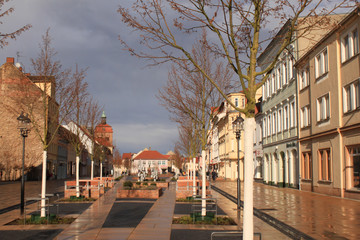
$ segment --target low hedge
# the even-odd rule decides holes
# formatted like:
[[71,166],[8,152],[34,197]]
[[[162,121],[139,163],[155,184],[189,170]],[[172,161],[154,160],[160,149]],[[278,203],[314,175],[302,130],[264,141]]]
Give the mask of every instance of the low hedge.
[[126,188],[132,188],[133,186],[133,182],[129,181],[125,181],[123,184],[123,187]]

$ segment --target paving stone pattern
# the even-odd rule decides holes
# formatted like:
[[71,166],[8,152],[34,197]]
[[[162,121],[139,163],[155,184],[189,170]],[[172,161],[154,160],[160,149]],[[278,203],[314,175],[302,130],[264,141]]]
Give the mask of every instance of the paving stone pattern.
[[[176,203],[175,207],[174,214],[183,215],[190,215],[192,208],[192,203]],[[227,215],[218,205],[217,210],[217,215]]]
[[102,227],[105,228],[135,228],[145,216],[153,205],[153,202],[145,202],[135,201],[137,202],[121,201],[123,202],[118,202],[113,205]]
[[[215,231],[242,230],[242,211],[237,211],[236,204],[214,192],[213,197],[217,198],[217,204],[226,214],[234,219],[238,225],[226,227],[216,226],[203,226],[171,224],[175,208],[175,187],[172,183],[170,189],[165,191],[163,196],[158,201],[125,201],[121,199],[116,199],[116,190],[120,183],[95,202],[82,213],[72,225],[43,226],[9,226],[3,225],[19,216],[19,209],[0,214],[0,239],[135,239],[173,239],[200,240],[204,238],[208,239],[210,233]],[[254,207],[269,214],[275,218],[309,235],[315,239],[360,239],[360,201],[333,197],[286,188],[280,188],[254,183]],[[137,215],[141,219],[135,228],[135,223],[126,227],[106,225],[107,218],[115,218],[114,212],[123,212],[122,204],[134,204],[135,202],[141,206],[143,213]],[[20,202],[20,183],[0,184],[0,209],[6,208]],[[261,232],[263,240],[290,239],[283,234],[258,218],[254,217],[254,232]],[[216,181],[215,185],[236,197],[236,182],[226,181]],[[63,189],[60,181],[50,181],[48,187],[54,184],[50,189],[55,192]],[[33,187],[36,196],[41,182],[26,184],[28,192]],[[68,211],[74,213],[78,210],[76,206],[68,205]],[[130,212],[130,205],[128,205],[127,211]],[[149,208],[145,214],[144,208]]]
[[41,229],[43,230],[25,230],[27,231],[21,230],[10,230],[0,231],[0,239],[5,240],[46,240],[53,239],[63,230],[61,229],[55,229],[47,230]]

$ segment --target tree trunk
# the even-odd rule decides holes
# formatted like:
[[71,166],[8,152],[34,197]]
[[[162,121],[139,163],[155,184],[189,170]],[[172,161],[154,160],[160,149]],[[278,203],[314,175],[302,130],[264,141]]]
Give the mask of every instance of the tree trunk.
[[95,161],[91,160],[91,180],[93,180],[94,172],[94,162]]
[[205,157],[206,155],[205,150],[202,150],[202,216],[206,216],[206,176],[205,161]]
[[102,162],[100,162],[100,180],[102,180],[102,173],[103,167],[102,166]]
[[187,167],[187,179],[189,180],[190,179],[191,181],[190,172],[190,163],[191,161],[189,157],[189,163]]
[[80,193],[79,178],[79,170],[80,172],[79,166],[80,160],[80,156],[77,155],[76,158],[76,197],[78,198],[80,197]]
[[44,150],[43,153],[42,173],[42,179],[41,196],[41,217],[46,217],[46,203],[45,199],[46,195],[46,180],[47,176],[46,172],[47,164],[47,150]]
[[196,174],[195,167],[196,159],[194,156],[193,161],[193,196],[195,199],[196,195],[196,184],[195,186],[196,182]]
[[253,239],[253,140],[254,130],[256,125],[254,117],[250,118],[245,118],[244,123],[244,166],[245,170],[244,179],[244,209],[243,230],[244,236],[243,234],[243,239],[247,240],[249,239]]

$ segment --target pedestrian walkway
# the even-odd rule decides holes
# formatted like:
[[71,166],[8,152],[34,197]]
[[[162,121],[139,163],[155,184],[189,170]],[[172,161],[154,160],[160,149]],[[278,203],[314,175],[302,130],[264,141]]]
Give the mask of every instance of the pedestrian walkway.
[[[172,222],[176,200],[175,185],[171,183],[169,189],[165,191],[163,195],[157,200],[146,215],[135,228],[109,228],[103,227],[105,221],[116,199],[116,193],[117,189],[121,183],[116,185],[114,189],[109,190],[106,194],[98,200],[88,209],[84,213],[78,217],[76,221],[59,234],[56,239],[118,239],[143,240],[152,239],[167,240],[171,238]],[[242,224],[242,219],[238,217],[240,212],[236,211],[236,205],[221,195],[214,193],[219,205],[225,212],[237,222],[239,226],[230,226],[234,230],[241,230]],[[258,219],[254,221],[255,230],[262,233],[262,239],[288,239],[285,235]],[[213,232],[223,228],[212,226],[207,226],[181,225],[173,229],[193,230],[200,229]],[[192,236],[188,236],[187,239],[193,239]]]
[[128,239],[131,240],[145,240],[149,239],[166,240],[170,239],[172,222],[175,204],[176,195],[175,190],[175,186],[171,183],[169,189],[164,192],[163,196],[159,198],[142,221],[140,223],[131,234]]
[[102,231],[102,227],[116,199],[116,193],[118,188],[120,184],[117,184],[103,196],[96,201],[85,211],[69,226],[60,233],[55,239],[97,239],[100,234],[105,236],[110,234],[114,240],[114,236],[122,235],[129,233],[125,230],[125,232],[120,230],[124,230],[124,229],[119,229],[115,232],[110,232],[112,233]]
[[[21,193],[21,183],[22,182],[18,181],[3,183],[0,186],[0,192],[3,194],[0,194],[0,210],[7,208],[20,203],[21,197],[20,199]],[[24,191],[25,195],[25,199],[30,198],[38,197],[41,192],[41,181],[26,181]],[[46,193],[56,193],[64,191],[64,179],[60,180],[48,180],[46,184]],[[19,212],[20,214],[20,209]]]
[[[315,239],[357,239],[360,234],[360,201],[338,198],[286,188],[279,188],[258,183],[254,183],[254,207],[260,211],[266,213]],[[171,239],[175,232],[185,234],[187,240],[195,239],[201,240],[189,234],[194,230],[211,231],[219,231],[219,226],[181,225],[172,225],[172,219],[174,215],[175,201],[175,187],[174,182],[156,202],[144,201],[150,204],[149,209],[144,212],[144,217],[140,217],[138,222],[130,227],[108,227],[104,222],[111,220],[108,216],[115,203],[122,205],[122,201],[116,201],[116,191],[122,184],[123,180],[96,201],[86,210],[70,225],[64,226],[41,226],[42,231],[49,230],[48,236],[52,236],[60,232],[55,239],[130,239],[134,240],[147,239]],[[238,211],[234,202],[213,191],[213,195],[217,200],[218,205],[225,213],[236,221],[239,226],[231,226],[232,230],[242,231],[242,211]],[[256,217],[254,217],[254,232],[260,232],[263,239],[290,239],[282,233]],[[230,181],[216,181],[214,185],[236,197],[236,182]],[[27,226],[1,227],[3,230],[41,230],[37,226],[25,225]],[[1,214],[0,220],[8,222],[11,217],[6,214]]]
[[[22,217],[20,213],[20,205],[21,181],[17,181],[13,182],[2,183],[0,186],[0,212],[1,210],[0,219],[0,227],[7,223],[17,218]],[[41,181],[30,181],[25,183],[25,198],[31,198],[38,197],[41,192]],[[47,181],[46,194],[53,193],[63,193],[64,189],[64,180],[53,180]],[[32,203],[34,204],[28,205],[33,209],[35,205],[36,207],[36,203]]]
[[[212,191],[213,197],[217,199],[217,202],[220,208],[230,217],[236,222],[239,227],[239,231],[243,230],[242,229],[243,223],[243,211],[238,211],[236,203],[235,203],[213,190]],[[263,221],[259,219],[254,216],[254,233],[261,233],[261,239],[266,240],[266,239],[277,240],[284,240],[291,239],[279,231]],[[231,194],[235,194],[236,197],[236,183],[234,186],[233,182],[215,182],[217,183],[211,183],[219,187]],[[228,187],[228,183],[232,187]]]
[[[335,197],[308,192],[287,188],[280,188],[259,183],[254,183],[254,207],[289,225],[298,230],[316,239],[359,239],[360,233],[360,201]],[[236,182],[232,181],[217,181],[213,184],[218,187],[236,197]],[[255,230],[257,224],[254,224]],[[254,217],[254,220],[258,218]]]
[[88,209],[76,219],[73,223],[57,236],[57,240],[68,239],[130,239],[134,240],[143,239],[170,239],[172,218],[175,204],[175,193],[174,186],[170,187],[170,189],[164,192],[163,196],[158,200],[155,203],[136,228],[104,228],[102,227],[116,199],[117,188],[122,184],[116,184],[114,188],[108,191],[104,196],[100,198]]

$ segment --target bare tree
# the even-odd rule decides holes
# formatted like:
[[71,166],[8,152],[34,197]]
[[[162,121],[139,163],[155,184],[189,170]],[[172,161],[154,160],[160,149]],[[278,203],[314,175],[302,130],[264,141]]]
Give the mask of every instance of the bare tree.
[[113,156],[112,155],[111,150],[107,147],[103,145],[99,144],[97,144],[95,150],[95,155],[97,159],[98,157],[100,164],[100,180],[102,180],[103,172],[103,165],[107,160],[108,162],[112,161]]
[[72,146],[75,152],[76,156],[76,197],[80,197],[79,176],[79,171],[80,157],[85,147],[90,147],[86,145],[90,140],[90,145],[92,141],[88,136],[86,127],[88,124],[89,120],[88,116],[89,94],[87,90],[88,85],[85,81],[86,73],[86,69],[78,69],[78,66],[76,66],[76,70],[72,76],[74,82],[71,94],[74,100],[74,108],[70,115],[69,114],[67,118],[68,124],[66,127],[70,132],[66,137],[69,142]]
[[121,156],[121,154],[118,148],[116,147],[114,147],[114,152],[113,156],[114,154],[113,161],[114,165],[120,168],[123,164],[123,160]]
[[[201,150],[205,150],[209,131],[211,116],[211,107],[218,106],[222,100],[222,97],[212,84],[206,80],[203,74],[186,62],[182,61],[172,64],[168,79],[167,85],[162,88],[157,96],[161,103],[172,115],[171,119],[181,124],[184,118],[189,118],[196,124],[201,143]],[[199,39],[192,49],[192,54],[196,60],[206,72],[217,84],[224,92],[229,90],[231,79],[233,75],[227,67],[221,62],[216,62],[215,56],[207,46],[206,32],[203,30],[200,41]]]
[[[1,154],[0,161],[0,181],[3,177],[6,179],[10,179],[11,175],[10,173],[14,167],[15,153],[8,147],[12,144],[8,143],[2,146],[0,150]],[[3,48],[8,45],[10,39],[14,40],[24,32],[28,30],[32,27],[30,24],[27,24],[13,31],[7,32],[0,32],[0,48]],[[13,7],[7,8],[4,5],[11,0],[0,0],[0,18],[4,18],[9,15],[15,11]],[[11,108],[10,112],[13,112],[17,117],[18,112]],[[38,156],[32,155],[29,159],[32,160]],[[4,105],[2,101],[0,103],[3,107],[10,107]],[[5,21],[0,21],[0,24],[4,24]],[[29,169],[33,166],[28,166]],[[12,159],[12,161],[8,160]],[[26,162],[29,163],[29,161]]]
[[118,148],[116,147],[114,147],[113,153],[113,157],[112,162],[113,160],[114,173],[114,177],[117,177],[121,175],[121,169],[122,169],[124,164],[124,160],[123,160],[120,152]]
[[172,157],[173,162],[176,168],[181,169],[183,166],[183,159],[184,159],[177,145],[175,145],[174,150],[174,155]]
[[[32,27],[30,24],[25,24],[27,25],[23,26],[16,30],[12,32],[0,32],[0,47],[2,48],[9,44],[8,43],[9,39],[17,40],[15,39],[24,32],[28,30]],[[7,16],[14,12],[14,8],[10,7],[11,8],[4,9],[4,5],[11,0],[0,0],[0,18],[6,17]],[[2,25],[3,23],[3,21],[0,22]]]
[[201,141],[198,137],[198,134],[197,129],[192,120],[188,118],[183,120],[178,129],[179,134],[179,138],[177,142],[176,141],[177,150],[184,155],[189,159],[195,156],[196,156],[197,152],[201,145]]
[[[253,239],[253,182],[252,173],[253,133],[255,126],[255,116],[256,91],[263,85],[281,53],[298,37],[304,36],[314,27],[328,24],[328,14],[333,13],[337,8],[354,6],[355,1],[350,0],[324,1],[305,0],[301,1],[281,0],[273,1],[265,0],[226,0],[190,0],[186,1],[166,0],[136,0],[132,7],[132,12],[121,6],[118,10],[122,17],[122,21],[131,28],[140,32],[139,42],[146,48],[133,48],[120,37],[121,42],[132,55],[152,60],[156,64],[172,61],[184,61],[189,62],[213,84],[232,107],[245,115],[244,127],[245,131],[245,165],[244,188],[245,194],[244,203],[244,239]],[[206,29],[211,35],[213,42],[209,44],[213,51],[224,58],[236,75],[247,100],[245,108],[241,109],[228,100],[225,93],[221,91],[212,77],[208,75],[181,38],[184,38],[184,34],[195,32],[198,29]],[[260,70],[257,64],[257,58],[270,40],[277,41],[278,46],[275,50],[274,58],[269,60],[268,65]],[[275,38],[274,21],[278,27],[282,25],[289,20],[287,31],[279,38]]]
[[52,144],[55,149],[54,141],[56,141],[58,129],[66,116],[71,111],[72,99],[69,95],[70,89],[68,76],[71,70],[62,70],[61,62],[55,59],[57,52],[51,47],[51,38],[48,29],[42,37],[42,41],[39,45],[40,52],[36,58],[31,60],[33,71],[32,75],[27,76],[28,80],[20,84],[19,90],[25,97],[13,96],[14,101],[17,102],[17,107],[29,114],[32,124],[32,130],[40,141],[42,145],[43,154],[42,159],[42,188],[41,193],[42,197],[41,206],[41,216],[45,218],[45,200],[48,151]]
[[131,164],[131,158],[124,158],[122,159],[124,167],[127,171],[128,172],[130,172]]
[[91,161],[91,180],[93,180],[94,175],[94,171],[95,149],[97,144],[95,138],[95,130],[96,126],[100,123],[100,116],[103,109],[101,106],[100,107],[97,101],[95,101],[91,96],[88,102],[87,112],[88,120],[88,124],[87,128],[91,137],[92,143],[91,155],[90,153]]
[[[201,143],[202,159],[205,159],[205,150],[209,133],[211,117],[211,107],[218,106],[223,99],[213,84],[206,80],[205,76],[190,64],[184,61],[179,61],[176,66],[173,64],[170,72],[167,86],[160,91],[158,97],[163,105],[171,112],[176,122],[186,117],[190,118],[197,127],[198,133],[196,133],[199,138]],[[196,42],[192,50],[195,61],[198,62],[201,67],[216,83],[224,93],[229,88],[231,80],[232,74],[229,69],[224,66],[222,62],[216,62],[215,54],[212,54],[208,46],[206,32],[203,31],[200,40]],[[206,216],[206,190],[205,188],[202,189],[203,207],[202,215]],[[204,186],[206,180],[205,163],[206,162],[202,161],[202,179]],[[197,154],[197,150],[194,155]]]

